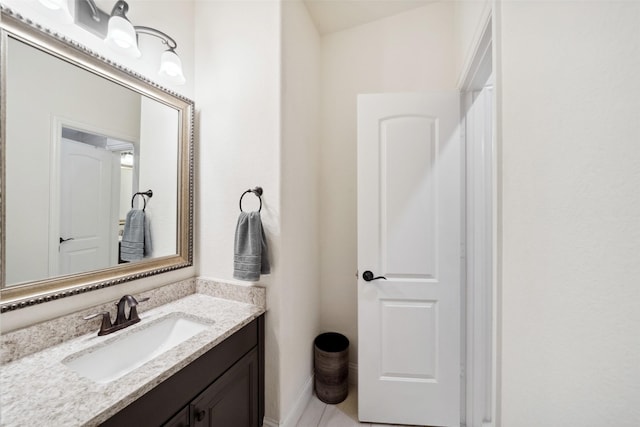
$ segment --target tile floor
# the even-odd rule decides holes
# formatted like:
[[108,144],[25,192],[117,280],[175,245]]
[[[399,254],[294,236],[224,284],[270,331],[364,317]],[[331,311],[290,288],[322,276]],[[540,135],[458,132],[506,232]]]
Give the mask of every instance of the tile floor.
[[[357,413],[357,405],[358,399],[356,386],[350,384],[348,396],[346,400],[336,405],[329,405],[322,402],[314,395],[295,426],[300,427],[350,427],[354,426],[379,427],[392,426],[387,424],[359,423]],[[393,427],[403,427],[399,425],[393,425]]]

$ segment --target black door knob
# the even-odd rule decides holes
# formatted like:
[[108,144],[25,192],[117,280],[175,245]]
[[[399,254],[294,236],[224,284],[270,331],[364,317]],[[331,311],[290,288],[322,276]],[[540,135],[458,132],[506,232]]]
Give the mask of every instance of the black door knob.
[[370,271],[368,270],[364,272],[362,276],[363,279],[368,282],[374,280],[382,279],[387,280],[386,277],[382,276],[374,277],[374,274]]

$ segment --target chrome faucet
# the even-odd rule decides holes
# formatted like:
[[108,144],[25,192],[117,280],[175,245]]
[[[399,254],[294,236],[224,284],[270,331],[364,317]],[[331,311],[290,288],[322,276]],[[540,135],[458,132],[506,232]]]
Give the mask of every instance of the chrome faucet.
[[[149,297],[137,300],[131,295],[125,295],[116,303],[117,309],[116,319],[114,323],[111,322],[111,317],[108,311],[97,313],[84,317],[84,320],[89,320],[102,315],[102,321],[100,329],[98,333],[99,336],[106,335],[125,328],[139,322],[140,320],[137,311],[137,307],[138,303],[149,300]],[[125,314],[126,305],[129,305],[129,315],[128,318]]]

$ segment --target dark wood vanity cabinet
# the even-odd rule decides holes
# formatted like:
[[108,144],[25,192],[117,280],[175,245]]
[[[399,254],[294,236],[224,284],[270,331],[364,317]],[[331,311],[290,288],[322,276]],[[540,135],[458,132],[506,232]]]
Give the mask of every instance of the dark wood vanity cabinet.
[[252,350],[196,398],[190,405],[190,411],[193,415],[193,426],[199,427],[220,426],[236,426],[259,427],[258,418],[258,410],[257,391],[258,363],[257,352]]
[[134,402],[105,422],[103,426],[132,426],[201,427],[210,426],[261,427],[264,414],[264,315],[262,315]]

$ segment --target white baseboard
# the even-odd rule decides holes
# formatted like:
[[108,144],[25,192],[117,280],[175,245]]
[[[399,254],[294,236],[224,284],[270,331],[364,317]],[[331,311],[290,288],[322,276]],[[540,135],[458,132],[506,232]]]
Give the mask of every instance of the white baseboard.
[[292,408],[281,422],[265,417],[263,421],[263,427],[295,427],[312,397],[313,393],[314,377],[312,374],[307,380],[300,391],[299,396]]

